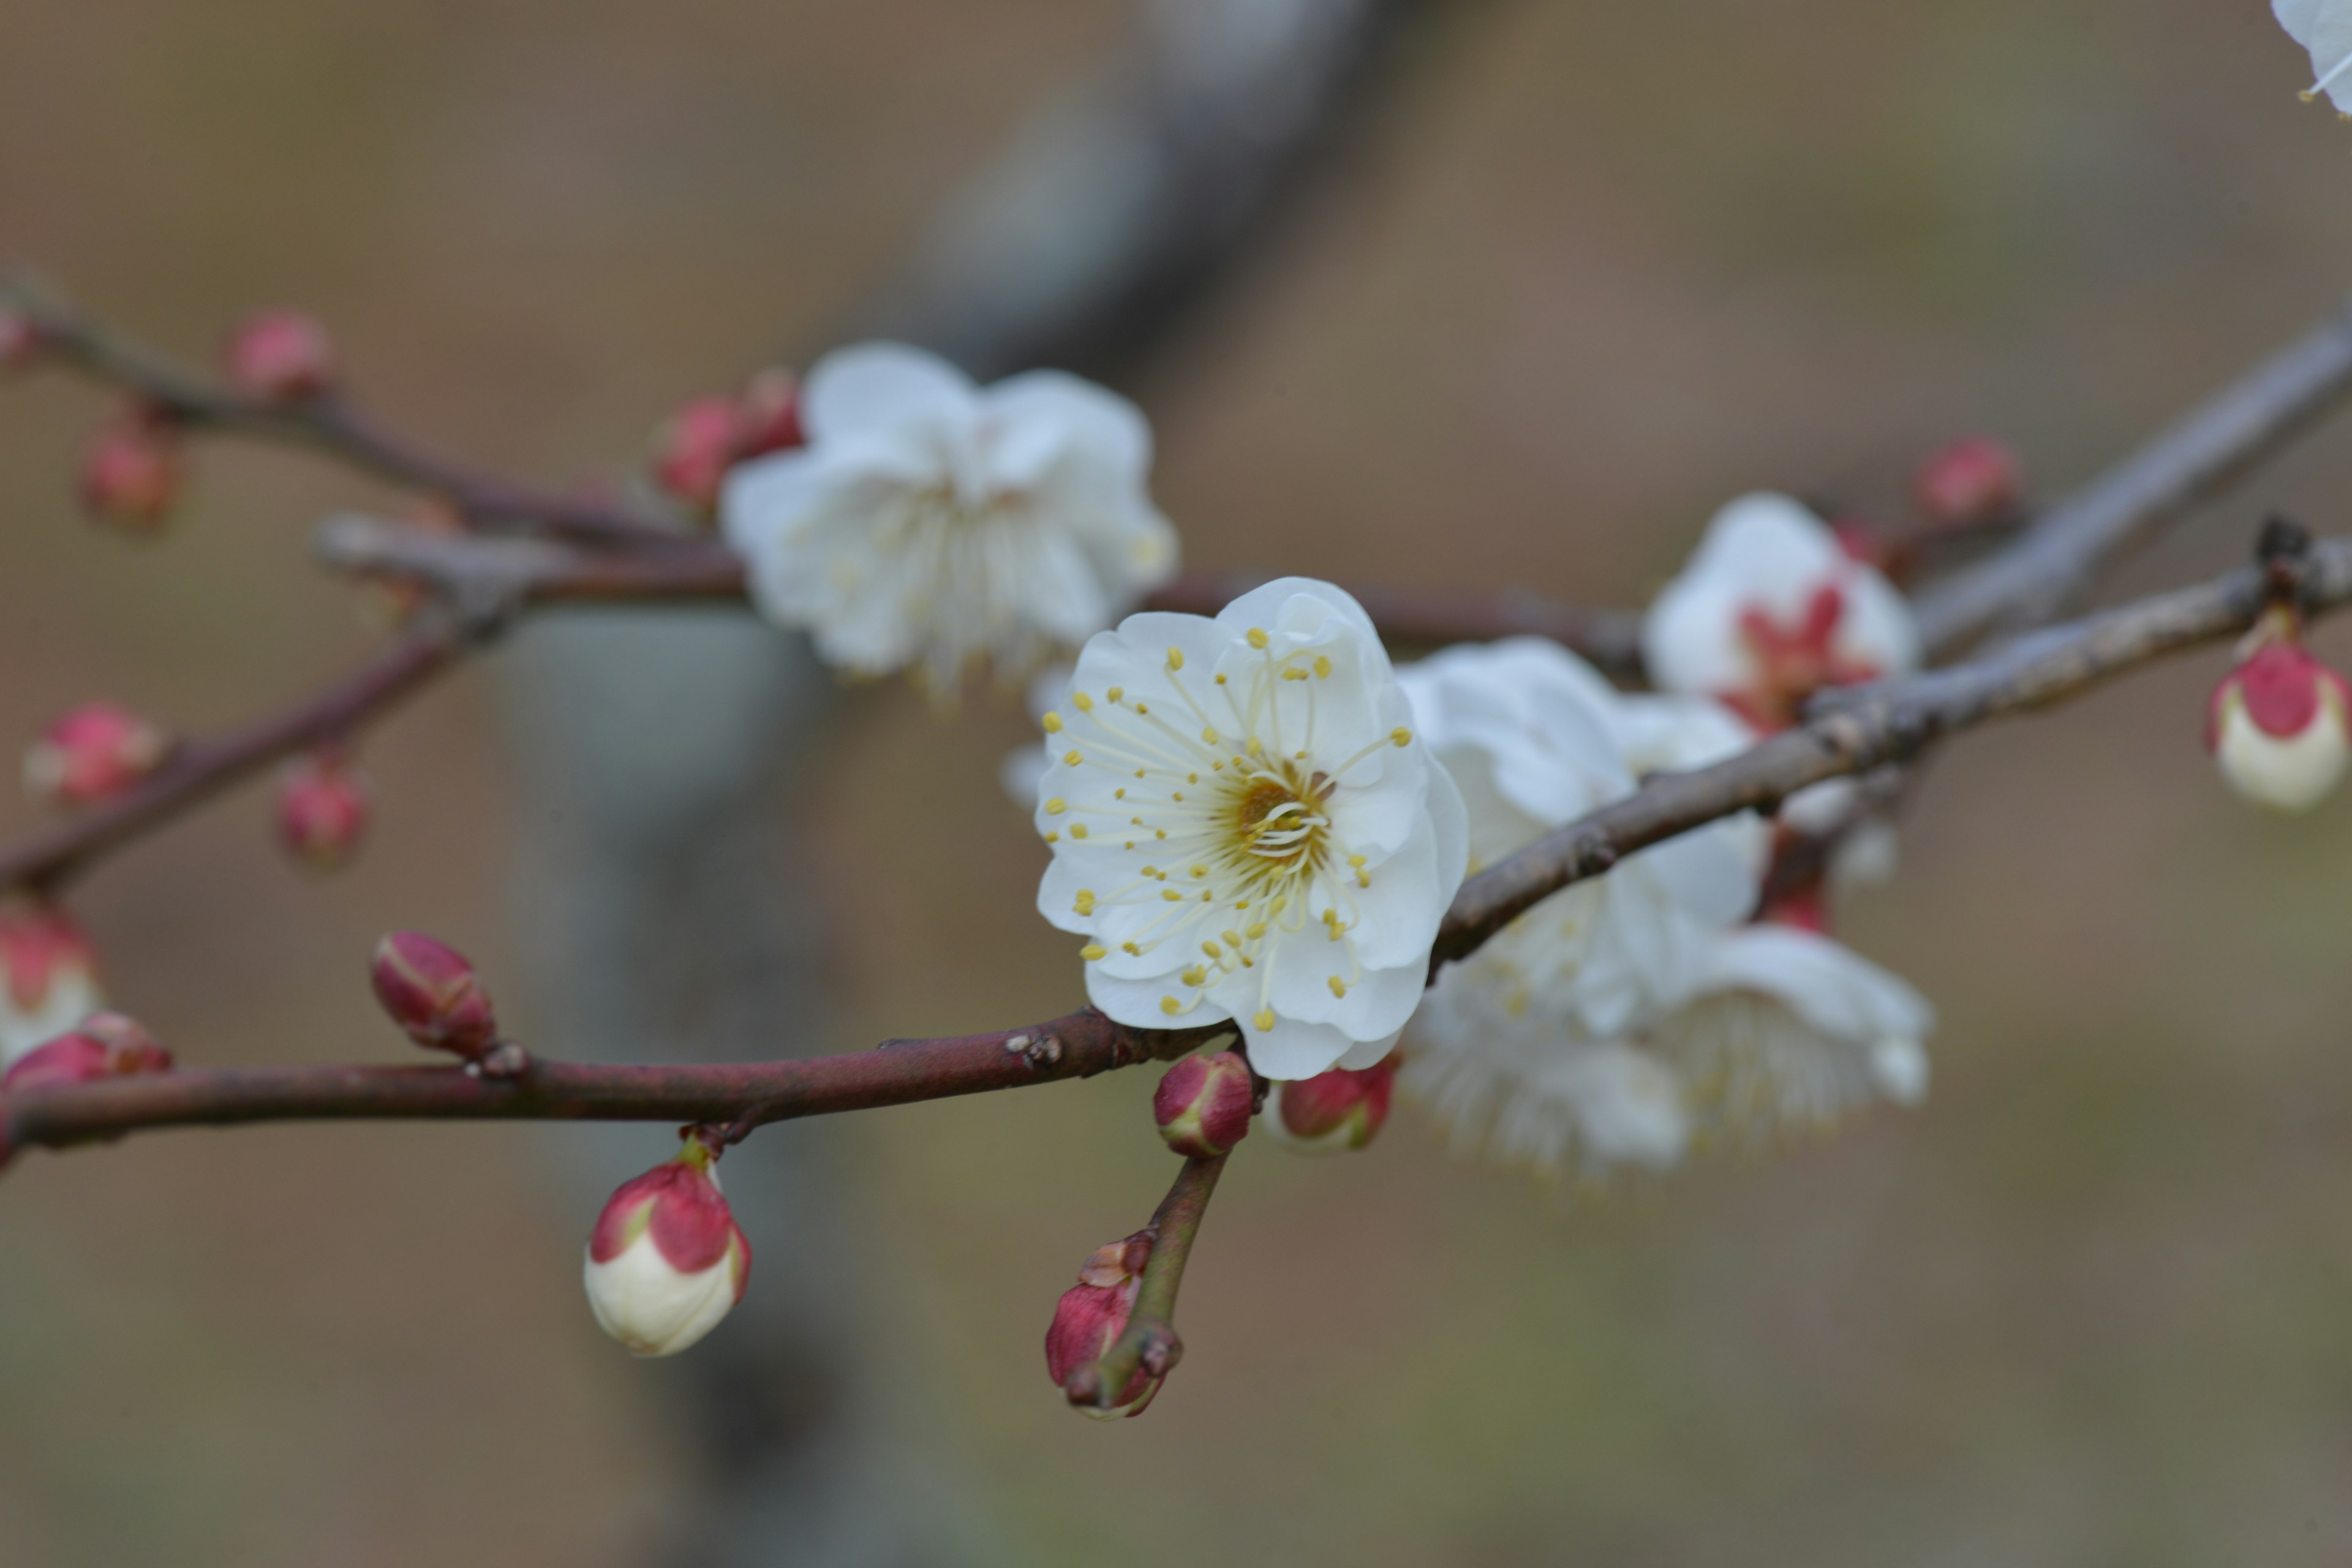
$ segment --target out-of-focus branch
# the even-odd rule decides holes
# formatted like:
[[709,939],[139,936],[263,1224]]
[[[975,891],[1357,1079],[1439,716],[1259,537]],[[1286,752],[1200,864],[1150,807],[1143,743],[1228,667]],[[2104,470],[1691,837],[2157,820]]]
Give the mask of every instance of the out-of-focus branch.
[[2016,542],[1981,562],[1953,574],[1920,596],[1916,606],[1923,639],[1933,655],[1950,656],[1987,632],[2040,625],[2062,614],[2088,590],[2097,574],[2165,523],[2214,497],[2248,471],[2273,456],[2352,395],[2352,303],[2347,303],[2297,340],[2146,443],[2130,457],[2035,521]]
[[0,279],[0,300],[30,327],[45,358],[70,366],[89,377],[133,395],[182,425],[311,447],[394,483],[434,493],[448,500],[468,521],[486,526],[524,526],[575,539],[654,544],[680,537],[677,530],[658,517],[614,502],[530,486],[434,453],[375,422],[338,393],[283,403],[253,397],[187,368],[112,330],[20,271]]
[[223,736],[183,743],[158,770],[111,798],[68,815],[0,847],[0,889],[50,889],[99,857],[160,826],[268,763],[309,747],[339,740],[380,715],[447,668],[475,638],[488,635],[492,623],[434,612],[382,651],[374,659],[308,698]]
[[[585,1067],[538,1061],[520,1081],[482,1081],[458,1068],[304,1067],[184,1071],[0,1097],[0,1130],[8,1146],[58,1145],[142,1128],[271,1121],[365,1118],[677,1120],[753,1125],[768,1121],[978,1092],[1171,1058],[1233,1033],[1230,1024],[1175,1031],[1129,1029],[1089,1011],[1040,1025],[949,1039],[895,1042],[879,1051],[759,1064],[671,1067]],[[2165,655],[2232,637],[2252,625],[2271,588],[2264,571],[2252,568],[2016,639],[1969,662],[1876,685],[1823,693],[1804,722],[1711,768],[1652,776],[1630,796],[1560,828],[1466,882],[1437,935],[1433,966],[1464,957],[1538,900],[1645,847],[1741,809],[1769,809],[1805,785],[1901,762],[1927,742],[1999,716],[2053,704]],[[2315,616],[2352,602],[2352,538],[2316,545],[2298,567],[2299,601]]]
[[1110,1410],[1139,1368],[1153,1379],[1163,1377],[1180,1360],[1183,1346],[1173,1326],[1174,1308],[1191,1251],[1208,1205],[1229,1155],[1188,1159],[1147,1229],[1153,1240],[1127,1328],[1101,1358],[1073,1369],[1063,1387],[1071,1405]]

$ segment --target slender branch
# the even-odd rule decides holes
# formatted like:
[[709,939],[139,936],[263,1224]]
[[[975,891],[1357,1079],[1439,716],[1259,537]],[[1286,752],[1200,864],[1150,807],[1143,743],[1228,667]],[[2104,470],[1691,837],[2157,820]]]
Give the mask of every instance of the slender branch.
[[182,744],[160,769],[118,795],[31,831],[0,848],[0,889],[51,889],[96,858],[169,820],[272,762],[308,747],[338,739],[386,710],[446,668],[484,628],[482,623],[436,615],[386,647],[375,658],[308,699],[220,737]]
[[1183,1346],[1173,1326],[1173,1312],[1191,1251],[1208,1205],[1229,1155],[1188,1159],[1149,1226],[1154,1239],[1129,1322],[1117,1342],[1099,1359],[1072,1370],[1064,1386],[1071,1405],[1110,1410],[1139,1368],[1154,1379],[1164,1377],[1181,1357]]
[[[544,1118],[758,1122],[1013,1087],[1171,1058],[1233,1032],[1230,1024],[1180,1031],[1131,1030],[1089,1011],[1042,1025],[950,1039],[894,1042],[883,1050],[770,1063],[683,1067],[576,1066],[540,1061],[518,1082],[483,1082],[457,1068],[303,1067],[186,1071],[0,1096],[0,1145],[59,1145],[140,1128],[290,1120]],[[1823,693],[1804,722],[1708,769],[1651,776],[1634,794],[1550,834],[1465,883],[1442,925],[1433,964],[1461,959],[1535,901],[1645,847],[1739,810],[1768,810],[1807,784],[1903,761],[1927,742],[2000,716],[2055,703],[2158,658],[2234,636],[2253,623],[2268,590],[2264,573],[2252,568],[2019,638],[1967,663],[1881,684]],[[2352,602],[2352,537],[2318,544],[2301,566],[2301,600],[2314,616]]]
[[432,452],[382,426],[338,394],[283,404],[247,395],[137,343],[82,311],[20,271],[0,279],[0,299],[32,328],[45,355],[97,381],[129,391],[184,425],[315,448],[386,480],[440,495],[477,525],[534,526],[560,535],[591,541],[656,544],[677,539],[679,531],[657,516],[605,500],[528,485]]
[[2352,395],[2352,302],[2347,302],[2301,337],[2152,438],[2124,461],[2035,521],[2017,542],[1975,565],[1955,573],[1918,598],[1916,609],[1925,645],[1936,655],[1949,656],[1990,630],[2042,625],[2076,603],[2098,574],[2168,521],[2214,497],[2303,434]]

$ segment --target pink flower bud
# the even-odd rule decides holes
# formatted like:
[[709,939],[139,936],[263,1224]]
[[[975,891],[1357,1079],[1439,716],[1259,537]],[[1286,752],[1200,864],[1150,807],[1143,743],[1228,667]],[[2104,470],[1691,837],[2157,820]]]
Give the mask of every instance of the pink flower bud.
[[87,1016],[76,1028],[26,1053],[0,1079],[0,1092],[16,1092],[27,1089],[90,1081],[108,1077],[169,1071],[174,1064],[171,1054],[142,1026],[121,1014],[100,1012]]
[[51,724],[24,755],[23,776],[26,791],[37,799],[54,805],[85,805],[109,797],[156,770],[169,756],[173,742],[161,730],[119,707],[100,701],[76,706]]
[[352,857],[371,819],[371,794],[364,773],[335,753],[322,751],[292,761],[279,774],[276,817],[281,841],[291,853],[310,866],[322,870],[339,868]]
[[333,377],[331,348],[324,329],[312,318],[298,311],[279,309],[258,311],[247,317],[228,338],[224,355],[228,378],[242,390],[257,398],[278,403],[299,403],[317,396],[331,386]]
[[1305,1152],[1333,1152],[1363,1149],[1380,1131],[1389,1113],[1398,1058],[1393,1054],[1372,1068],[1358,1070],[1337,1068],[1307,1079],[1274,1084],[1264,1109],[1269,1131],[1281,1142]]
[[96,952],[76,923],[58,907],[37,901],[0,905],[0,1064],[4,1064],[68,1030],[103,1005]]
[[742,461],[805,445],[805,433],[802,423],[799,377],[790,369],[772,367],[754,374],[736,401],[737,429],[731,455],[735,461]]
[[[1151,1240],[1148,1232],[1139,1233],[1097,1249],[1080,1271],[1079,1283],[1060,1297],[1044,1344],[1049,1373],[1057,1386],[1066,1385],[1072,1373],[1105,1355],[1127,1329],[1140,1287],[1140,1274],[1150,1255]],[[1139,1415],[1148,1405],[1162,1381],[1139,1366],[1110,1409],[1080,1406],[1087,1414],[1101,1418]]]
[[1247,1133],[1255,1107],[1251,1069],[1240,1055],[1229,1051],[1189,1056],[1176,1062],[1161,1079],[1154,1096],[1154,1113],[1161,1136],[1172,1151],[1188,1157],[1209,1158],[1226,1153]]
[[373,956],[371,973],[374,993],[387,1014],[419,1047],[449,1051],[472,1060],[491,1050],[497,1044],[497,1024],[492,1005],[471,963],[450,947],[419,932],[394,932],[381,939]]
[[583,1278],[593,1312],[601,1327],[635,1356],[661,1358],[683,1351],[708,1334],[740,1300],[748,1283],[751,1250],[719,1188],[709,1147],[691,1137],[676,1159],[620,1186],[601,1212],[587,1248]]
[[0,309],[0,374],[23,370],[37,363],[46,348],[40,330],[31,320],[16,310]]
[[2014,511],[2023,500],[2024,489],[2021,465],[2012,451],[1999,440],[1979,437],[1954,441],[1930,455],[1914,473],[1914,495],[1918,510],[1931,523],[1940,527],[1958,527],[1993,520]]
[[2206,744],[2217,758],[2225,781],[2242,797],[2279,811],[2299,812],[2310,809],[2332,791],[2344,773],[2352,748],[2347,742],[2347,713],[2352,711],[2352,692],[2343,677],[2315,658],[2290,636],[2258,634],[2263,640],[2215,688],[2207,709]]
[[736,405],[730,399],[717,395],[695,398],[680,407],[656,433],[653,453],[654,475],[661,488],[699,511],[708,512],[716,503],[723,476],[734,459],[739,430]]
[[151,534],[160,528],[183,490],[184,465],[179,431],[170,420],[136,408],[101,426],[85,449],[80,487],[85,508],[93,518],[137,534]]

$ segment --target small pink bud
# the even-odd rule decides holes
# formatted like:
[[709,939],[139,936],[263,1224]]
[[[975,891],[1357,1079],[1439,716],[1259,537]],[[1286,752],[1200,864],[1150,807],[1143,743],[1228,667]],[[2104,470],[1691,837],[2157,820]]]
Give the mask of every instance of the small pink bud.
[[85,805],[113,795],[157,769],[169,757],[173,742],[160,729],[119,707],[100,701],[76,706],[51,724],[24,755],[23,776],[26,791],[37,799],[54,805]]
[[146,411],[133,409],[101,426],[85,449],[81,477],[82,500],[92,518],[137,534],[151,534],[160,528],[181,494],[185,475],[181,437],[174,423]]
[[419,932],[395,932],[382,938],[373,957],[372,980],[375,994],[387,1014],[419,1047],[449,1051],[472,1060],[497,1046],[497,1024],[492,1005],[471,963],[450,947]]
[[707,512],[715,506],[725,472],[733,461],[740,430],[735,403],[723,396],[708,396],[692,399],[678,409],[656,433],[653,453],[655,477],[661,488],[699,511]]
[[27,369],[39,361],[47,347],[39,329],[28,317],[15,310],[0,308],[0,374]]
[[229,379],[243,391],[263,400],[280,403],[299,403],[318,396],[331,386],[333,379],[332,356],[324,329],[312,318],[298,311],[279,309],[258,311],[247,317],[229,336],[223,354]]
[[1369,1144],[1383,1125],[1389,1112],[1398,1058],[1393,1054],[1372,1068],[1358,1070],[1336,1068],[1306,1079],[1274,1084],[1264,1109],[1269,1130],[1279,1142],[1302,1152],[1328,1152],[1360,1150]]
[[[1139,1233],[1097,1249],[1080,1271],[1079,1283],[1060,1297],[1045,1343],[1047,1369],[1056,1386],[1066,1386],[1072,1373],[1105,1355],[1127,1329],[1140,1287],[1140,1275],[1150,1253],[1151,1239],[1148,1232]],[[1148,1405],[1162,1382],[1139,1365],[1109,1409],[1080,1405],[1087,1414],[1102,1418],[1139,1415]]]
[[751,1252],[719,1188],[709,1147],[691,1136],[677,1157],[616,1189],[598,1217],[586,1250],[584,1281],[593,1312],[601,1327],[635,1356],[660,1358],[684,1351],[709,1332],[741,1299],[748,1283]]
[[2312,656],[2289,632],[2257,633],[2258,646],[2216,686],[2208,705],[2205,740],[2226,781],[2242,797],[2283,812],[2308,811],[2334,790],[2352,756],[2352,736],[2347,736],[2347,714],[2352,714],[2352,691],[2342,676]]
[[38,902],[0,904],[0,1063],[5,1063],[70,1029],[103,1005],[95,949],[71,918],[55,905]]
[[1161,1079],[1153,1097],[1154,1114],[1162,1138],[1176,1153],[1194,1158],[1209,1158],[1225,1154],[1247,1133],[1255,1107],[1251,1069],[1240,1055],[1229,1051],[1187,1057],[1176,1062]]
[[754,374],[736,401],[736,434],[731,454],[734,461],[741,461],[806,445],[802,420],[799,377],[790,369],[772,367]]
[[33,1089],[91,1081],[107,1077],[170,1071],[173,1058],[144,1027],[124,1015],[102,1012],[90,1015],[71,1031],[41,1045],[18,1058],[0,1079],[0,1092],[15,1092]]
[[1958,527],[1990,521],[2014,511],[2022,501],[2024,491],[2021,466],[2006,444],[1982,436],[1954,441],[1930,455],[1916,470],[1913,480],[1915,501],[1921,514],[1931,523],[1942,527]]
[[322,750],[290,762],[279,775],[276,817],[281,841],[297,858],[320,870],[332,869],[349,862],[364,835],[371,818],[371,792],[364,773],[338,755]]

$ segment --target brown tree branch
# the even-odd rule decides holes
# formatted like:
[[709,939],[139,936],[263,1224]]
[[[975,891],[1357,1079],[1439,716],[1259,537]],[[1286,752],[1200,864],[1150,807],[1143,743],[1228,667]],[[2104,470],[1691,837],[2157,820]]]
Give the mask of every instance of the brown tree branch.
[[1191,1251],[1208,1205],[1229,1155],[1188,1159],[1148,1227],[1153,1241],[1128,1325],[1118,1340],[1101,1358],[1073,1369],[1064,1385],[1066,1399],[1074,1405],[1110,1410],[1139,1368],[1154,1379],[1166,1376],[1181,1356],[1183,1346],[1173,1326],[1174,1308]]
[[[759,1122],[1049,1081],[1175,1056],[1233,1033],[1230,1024],[1176,1031],[1127,1029],[1090,1011],[1040,1025],[949,1039],[896,1042],[882,1050],[771,1063],[681,1067],[591,1067],[538,1061],[520,1081],[485,1082],[458,1068],[308,1067],[194,1070],[0,1096],[0,1142],[10,1148],[68,1143],[142,1128],[289,1120],[542,1118]],[[1455,899],[1438,936],[1432,966],[1463,957],[1537,900],[1645,847],[1741,809],[1768,810],[1808,784],[1903,761],[1928,740],[2067,699],[2158,658],[2232,637],[2252,624],[2269,591],[2266,574],[2254,567],[2019,638],[1962,665],[1818,697],[1806,721],[1711,768],[1651,776],[1634,794],[1559,829],[1467,881]],[[2316,545],[2300,567],[2301,600],[2315,616],[2352,601],[2352,537]]]

